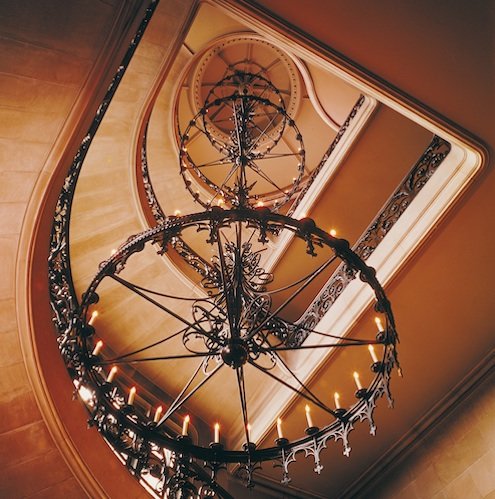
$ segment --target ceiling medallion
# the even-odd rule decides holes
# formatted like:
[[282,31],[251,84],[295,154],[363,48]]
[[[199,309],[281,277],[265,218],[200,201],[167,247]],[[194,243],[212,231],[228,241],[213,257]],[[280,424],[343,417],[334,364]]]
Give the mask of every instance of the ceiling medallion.
[[[236,68],[211,87],[201,108],[181,134],[180,171],[188,190],[207,211],[181,216],[172,216],[164,223],[129,238],[101,265],[77,309],[73,309],[59,338],[60,349],[79,394],[90,413],[90,422],[125,460],[126,466],[161,497],[231,497],[217,482],[218,473],[229,463],[237,463],[237,472],[250,487],[261,462],[272,461],[281,469],[281,483],[290,484],[289,466],[301,452],[313,458],[315,473],[322,472],[320,453],[331,439],[342,442],[344,455],[350,456],[349,434],[357,422],[368,421],[371,434],[375,434],[374,408],[383,395],[392,403],[389,386],[392,369],[398,366],[396,349],[397,335],[391,306],[373,270],[350,247],[348,242],[320,229],[310,217],[297,220],[276,212],[292,197],[302,177],[305,153],[302,137],[277,88],[265,75]],[[305,303],[330,276],[341,263],[349,279],[359,279],[370,288],[375,302],[377,334],[366,338],[339,335],[302,324],[294,310],[296,303]],[[114,352],[98,338],[97,305],[108,281],[116,282],[161,312],[167,327],[160,340],[142,344],[128,351]],[[140,254],[155,249],[160,255],[172,249],[179,238],[192,244],[194,252],[206,263],[195,296],[181,296],[146,287],[127,278],[126,270],[140,264]],[[354,404],[343,403],[338,392],[327,398],[315,393],[306,379],[299,378],[294,361],[304,352],[320,349],[331,350],[351,347],[363,350],[362,363],[374,375],[370,383],[363,371],[351,374],[356,387]],[[251,411],[250,383],[253,379],[270,389],[291,391],[294,405],[302,399],[306,404],[304,416],[307,423],[298,438],[287,438],[279,413],[274,410],[272,420],[277,437],[274,444],[263,445],[251,437],[256,420]],[[156,399],[119,372],[150,362],[162,362],[164,371],[171,362],[181,362],[191,375],[165,408]],[[228,379],[236,388],[240,428],[224,428],[218,420],[205,434],[188,403],[206,390],[222,391]],[[293,233],[298,268],[286,274],[264,268],[263,256],[268,244],[275,244],[283,230]],[[205,184],[210,196],[204,199],[192,189],[191,175]],[[65,285],[52,278],[52,297]],[[300,344],[292,340],[303,331],[310,341]],[[314,424],[316,410],[323,424]]]

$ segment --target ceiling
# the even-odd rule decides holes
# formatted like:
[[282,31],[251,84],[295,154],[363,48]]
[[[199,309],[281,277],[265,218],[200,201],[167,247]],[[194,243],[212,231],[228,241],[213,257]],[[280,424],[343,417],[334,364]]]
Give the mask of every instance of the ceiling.
[[[179,122],[196,111],[194,84],[200,85],[199,95],[205,95],[204,84],[210,74],[221,74],[221,57],[215,52],[203,74],[194,67],[215,43],[224,43],[231,36],[258,40],[266,37],[285,54],[290,52],[299,100],[292,108],[308,149],[308,170],[312,171],[336,135],[332,120],[341,125],[361,94],[368,96],[366,112],[331,170],[297,216],[310,215],[325,230],[332,228],[354,245],[431,142],[434,133],[450,139],[435,122],[431,126],[376,91],[339,74],[339,69],[308,56],[263,30],[226,11],[207,3],[201,5],[193,22],[176,49],[175,64],[165,65],[163,54],[153,53],[157,46],[170,46],[164,12],[158,12],[135,56],[91,148],[78,185],[71,228],[71,251],[77,292],[82,294],[100,263],[131,234],[139,232],[149,223],[149,211],[137,185],[136,153],[143,125],[149,119],[148,167],[156,195],[165,214],[195,212],[201,208],[191,200],[179,175],[175,109],[179,108]],[[372,439],[363,426],[352,433],[352,458],[343,458],[339,444],[330,447],[324,455],[325,472],[313,481],[311,464],[302,460],[294,464],[293,486],[309,497],[337,497],[405,435],[411,426],[419,424],[425,411],[446,394],[471,367],[478,351],[487,351],[494,342],[488,331],[477,338],[476,348],[467,346],[451,331],[457,331],[457,314],[447,314],[444,309],[460,307],[462,296],[453,297],[445,291],[457,252],[446,259],[438,247],[438,235],[423,241],[423,235],[438,225],[443,212],[440,208],[409,247],[399,253],[392,269],[383,271],[398,320],[401,338],[400,353],[407,377],[392,384],[398,402],[393,412],[380,407],[377,417],[379,435]],[[121,352],[142,340],[142,331],[146,331],[146,342],[159,338],[170,324],[150,308],[143,311],[135,298],[110,285],[98,306],[97,333],[113,351]],[[194,277],[182,275],[178,264],[149,250],[128,276],[165,291],[196,293]],[[356,354],[346,352],[316,361],[322,363],[318,370],[311,368],[307,374],[315,391],[324,398],[337,389],[347,396],[353,392],[352,380],[340,374],[352,371],[361,362]],[[236,402],[225,389],[223,400],[215,389],[192,404],[190,410],[208,426],[218,417],[236,418]],[[174,395],[191,368],[150,366],[140,372],[156,386],[159,396]],[[303,406],[288,403],[270,406],[268,418],[273,422],[279,412],[284,412],[288,434],[296,437],[304,422]],[[345,334],[364,337],[373,326],[373,315],[365,306],[350,318]],[[275,259],[277,272],[284,276],[293,271],[297,248],[289,242],[282,256]],[[453,187],[443,209],[448,209],[478,169],[474,167]],[[410,216],[414,216],[439,197],[450,180],[449,173]],[[293,314],[302,313],[317,291],[295,303]],[[274,427],[267,425],[257,431],[268,443],[274,439]],[[253,398],[272,397],[277,388],[266,385]],[[425,305],[418,299],[428,291],[437,298]],[[393,240],[385,243],[383,261],[395,248]],[[267,4],[289,19],[292,11]],[[432,366],[430,371],[417,367],[419,357]],[[278,474],[263,469],[263,475],[278,481]],[[477,306],[489,306],[488,293],[485,297]],[[479,293],[472,293],[467,302],[472,305]],[[442,358],[444,369],[436,366],[436,358]],[[448,236],[455,247],[455,229]],[[475,277],[466,276],[468,289]],[[426,253],[429,261],[418,269]],[[323,415],[315,411],[315,419],[323,420]],[[248,50],[255,61],[256,48]],[[448,356],[442,353],[448,341]],[[158,8],[166,9],[166,1]]]

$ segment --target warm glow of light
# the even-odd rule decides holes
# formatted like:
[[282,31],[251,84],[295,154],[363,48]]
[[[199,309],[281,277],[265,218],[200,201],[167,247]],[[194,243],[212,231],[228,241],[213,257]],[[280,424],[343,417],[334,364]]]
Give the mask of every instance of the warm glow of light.
[[136,393],[136,387],[132,387],[130,390],[128,400],[128,405],[133,405]]
[[281,439],[285,437],[283,437],[282,424],[282,420],[279,416],[279,418],[277,418],[277,430],[278,438]]
[[368,349],[372,359],[374,363],[377,363],[378,361],[378,359],[374,349],[373,345],[369,344],[371,345],[368,345]]
[[161,417],[163,409],[161,405],[157,407],[154,417],[154,422],[157,423],[158,423]]
[[188,428],[190,420],[190,416],[188,415],[186,415],[183,422],[182,430],[182,434],[183,436],[187,436],[188,434]]
[[90,319],[88,322],[89,325],[93,325],[93,324],[95,320],[98,316],[98,310],[97,312],[96,310],[92,312]]
[[220,425],[217,421],[214,426],[214,441],[215,443],[219,443],[220,441]]
[[108,383],[112,382],[114,378],[117,371],[117,367],[115,366],[113,366],[110,371],[108,375],[106,380]]
[[354,379],[358,390],[361,390],[362,388],[362,387],[359,376],[358,372],[355,371],[353,374]]
[[312,428],[314,426],[310,412],[310,408],[308,404],[305,405],[305,410],[307,422],[308,428]]
[[334,400],[336,409],[340,409],[341,408],[340,401],[340,396],[338,392],[335,392],[334,395]]
[[115,255],[117,253],[117,249],[113,248],[110,253],[111,256]]
[[93,392],[84,386],[81,385],[79,389],[78,388],[78,392],[81,398],[85,403],[89,403],[92,400],[93,396]]
[[177,210],[174,211],[174,216],[179,216],[181,215],[181,211],[177,209]]
[[103,341],[101,340],[99,340],[96,344],[93,350],[92,355],[97,356],[100,352],[103,346]]
[[221,198],[217,201],[217,205],[220,207],[222,207],[225,203],[225,201]]
[[374,319],[378,330],[379,332],[383,332],[384,330],[381,319],[379,317],[375,317],[375,319]]
[[264,206],[264,202],[262,201],[258,201],[256,205],[256,207],[262,207]]
[[329,232],[329,233],[332,237],[336,237],[337,233],[338,232],[334,229],[331,229]]

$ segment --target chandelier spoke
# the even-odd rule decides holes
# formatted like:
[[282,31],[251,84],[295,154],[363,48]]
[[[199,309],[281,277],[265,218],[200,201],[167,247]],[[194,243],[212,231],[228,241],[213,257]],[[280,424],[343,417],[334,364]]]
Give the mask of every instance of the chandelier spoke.
[[279,192],[284,193],[284,190],[280,187],[264,172],[262,170],[252,159],[249,163],[249,167],[267,182],[278,190]]
[[[136,289],[153,295],[176,300],[183,301],[189,301],[194,302],[198,300],[198,298],[192,297],[177,296],[152,290],[136,284],[122,278],[122,277],[118,276],[118,281],[122,284],[127,283],[124,285],[130,289]],[[211,297],[215,297],[214,295]]]
[[105,362],[107,363],[111,363],[119,361],[122,361],[127,358],[145,351],[164,343],[173,339],[181,335],[189,329],[187,327],[177,331],[162,339],[157,341],[138,349],[119,356]]
[[289,383],[288,383],[274,374],[269,370],[265,369],[257,364],[253,361],[249,360],[249,364],[284,386],[305,399],[314,404],[335,417],[336,415],[334,411],[326,406],[326,405],[321,403],[317,398],[313,398],[314,396],[310,390],[309,392],[310,394],[305,393],[305,392],[294,387]]
[[[181,391],[171,404],[166,412],[160,420],[157,426],[160,426],[176,412],[181,409],[188,400],[195,394],[221,369],[224,364],[221,362],[214,367],[212,371],[206,371],[207,365],[212,356],[208,356],[200,362],[193,374]],[[189,389],[192,385],[197,376],[203,370],[204,378],[188,392]]]
[[231,163],[231,160],[228,158],[219,158],[206,163],[200,164],[195,165],[195,167],[200,168],[202,168],[214,166],[220,166]]
[[242,414],[244,426],[244,431],[247,445],[249,445],[250,441],[249,420],[248,415],[247,400],[245,386],[244,373],[243,366],[236,368],[236,374],[239,392],[241,407]]
[[195,353],[185,354],[169,355],[132,359],[122,358],[122,357],[98,362],[97,365],[122,364],[126,364],[130,365],[145,362],[163,360],[176,360],[198,358],[211,357],[220,353],[221,352],[206,352],[204,353]]
[[159,302],[148,296],[139,289],[135,288],[132,284],[122,279],[118,276],[114,274],[111,274],[110,277],[118,282],[139,296],[140,296],[160,309],[168,314],[186,325],[190,328],[196,331],[201,334],[202,332],[197,326],[196,324],[192,323],[169,308]]

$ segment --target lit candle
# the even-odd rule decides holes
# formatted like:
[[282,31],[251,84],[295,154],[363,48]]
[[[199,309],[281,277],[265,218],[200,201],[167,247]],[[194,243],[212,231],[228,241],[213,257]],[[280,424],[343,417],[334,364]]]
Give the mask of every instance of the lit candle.
[[92,355],[97,356],[100,352],[103,346],[103,344],[102,340],[99,340],[96,344],[93,350]]
[[220,427],[219,423],[215,423],[214,428],[214,441],[215,443],[219,443],[220,441]]
[[332,237],[336,237],[337,233],[338,232],[334,229],[331,229],[329,232]]
[[133,386],[130,390],[128,400],[128,405],[133,405],[135,397],[136,392],[136,388],[134,387]]
[[262,207],[264,206],[264,202],[262,201],[258,201],[256,205],[258,207]]
[[283,437],[282,426],[282,422],[281,418],[278,418],[277,421],[277,430],[279,440],[285,438]]
[[98,315],[98,311],[94,310],[96,311],[93,311],[89,321],[88,324],[92,326],[95,320]]
[[353,375],[355,382],[356,385],[358,390],[361,390],[362,388],[361,382],[360,381],[358,372],[354,372]]
[[115,366],[113,366],[110,371],[107,377],[106,381],[110,383],[111,382],[112,382],[114,378],[117,371],[117,367]]
[[334,395],[334,400],[336,409],[340,409],[341,408],[340,401],[340,396],[338,392],[335,392]]
[[111,250],[110,255],[112,256],[116,254],[117,252],[117,248],[116,250],[115,248]]
[[224,204],[225,203],[223,199],[221,198],[217,201],[217,205],[220,207],[222,207]]
[[190,416],[188,415],[186,415],[183,422],[182,430],[182,434],[183,436],[187,436],[188,434],[188,428],[190,420]]
[[369,344],[371,345],[368,345],[368,349],[372,359],[374,363],[376,363],[378,362],[378,358],[375,352],[373,345]]
[[313,423],[310,412],[310,408],[309,405],[306,404],[305,406],[305,410],[308,427],[308,428],[312,428],[313,427]]
[[177,210],[174,211],[174,216],[179,216],[181,215],[181,211],[177,209]]
[[251,428],[252,428],[250,424],[247,424],[246,428],[247,430],[247,435],[249,441],[250,439]]
[[381,319],[379,317],[375,317],[375,322],[379,332],[383,332],[384,330]]
[[154,417],[154,423],[158,423],[161,417],[162,413],[163,410],[161,405],[157,407]]

